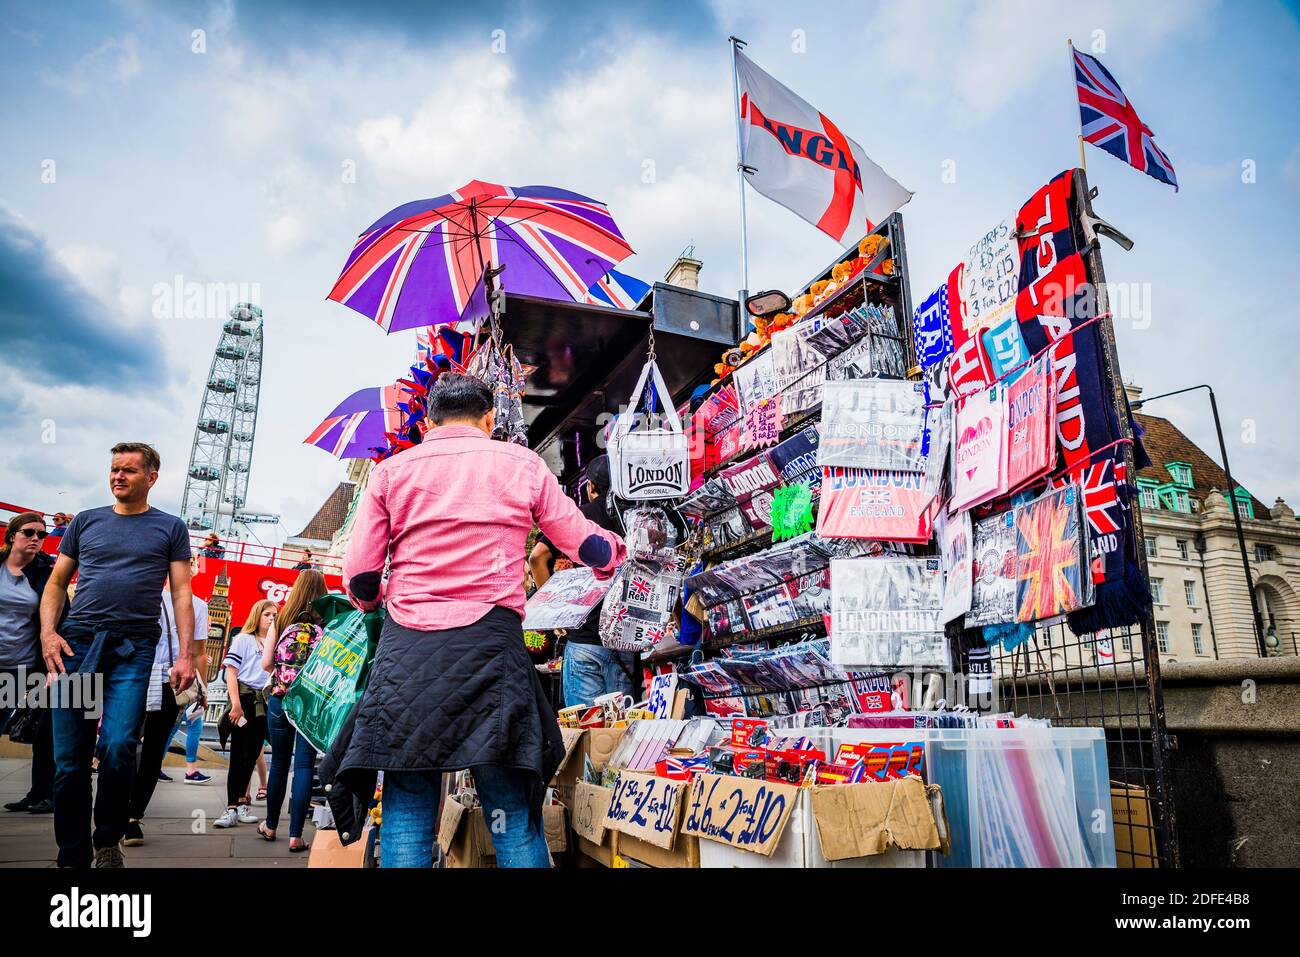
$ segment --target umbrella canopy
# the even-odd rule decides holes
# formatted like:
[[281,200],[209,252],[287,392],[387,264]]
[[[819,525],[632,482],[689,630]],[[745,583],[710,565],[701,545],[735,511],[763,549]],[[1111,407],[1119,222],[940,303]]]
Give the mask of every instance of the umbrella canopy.
[[387,213],[362,233],[328,297],[368,317],[388,332],[458,322],[487,265],[507,267],[497,280],[509,292],[586,303],[589,287],[632,252],[604,204],[583,195],[548,186],[508,187],[474,180],[448,195],[404,204]]
[[593,304],[610,306],[626,310],[634,310],[651,287],[648,283],[627,274],[612,269],[589,287],[586,301]]
[[395,385],[374,387],[359,390],[340,403],[304,440],[304,444],[311,444],[323,449],[338,458],[353,458],[368,457],[375,448],[382,448],[388,445],[386,434],[397,430],[402,425],[403,415],[398,406],[406,397],[400,386]]

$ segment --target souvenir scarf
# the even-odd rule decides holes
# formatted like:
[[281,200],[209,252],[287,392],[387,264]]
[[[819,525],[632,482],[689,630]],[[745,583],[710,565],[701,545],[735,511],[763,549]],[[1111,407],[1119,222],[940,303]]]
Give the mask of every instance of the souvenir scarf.
[[1076,225],[1071,214],[1072,171],[1066,171],[1037,192],[1021,209],[1022,267],[1017,310],[1022,336],[1031,355],[1045,351],[1050,344],[1056,407],[1056,432],[1065,467],[1052,480],[1056,488],[1073,483],[1081,488],[1089,524],[1089,548],[1097,600],[1092,607],[1070,614],[1070,626],[1077,634],[1136,624],[1150,611],[1150,594],[1139,566],[1126,468],[1121,425],[1114,407],[1099,324],[1084,325],[1096,314],[1096,305],[1078,243]]
[[1087,537],[1082,533],[1078,491],[1073,485],[1047,492],[1036,499],[1013,509],[1016,532],[1017,621],[1029,623],[1076,611],[1088,604],[1090,582],[1087,563]]

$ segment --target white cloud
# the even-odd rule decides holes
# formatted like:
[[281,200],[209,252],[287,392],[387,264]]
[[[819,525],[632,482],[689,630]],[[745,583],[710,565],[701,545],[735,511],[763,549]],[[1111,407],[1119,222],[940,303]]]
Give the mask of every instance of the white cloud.
[[83,96],[92,91],[104,96],[111,95],[110,85],[125,86],[144,72],[137,38],[132,33],[119,37],[111,37],[61,72],[46,70],[43,75],[44,81],[75,96]]

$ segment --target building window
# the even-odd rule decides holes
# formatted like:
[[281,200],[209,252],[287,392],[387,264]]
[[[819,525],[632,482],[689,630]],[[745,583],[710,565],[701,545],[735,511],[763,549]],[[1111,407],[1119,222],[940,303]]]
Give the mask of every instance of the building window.
[[1155,537],[1147,536],[1144,539],[1145,552],[1147,557],[1153,559],[1158,557],[1158,551],[1157,540]]
[[1158,648],[1161,653],[1169,653],[1169,623],[1164,621],[1156,621],[1156,627]]
[[1141,507],[1150,510],[1158,510],[1160,506],[1156,488],[1152,485],[1140,484],[1140,501]]
[[1254,518],[1253,509],[1253,504],[1248,500],[1238,500],[1236,503],[1237,514],[1243,519],[1250,520]]
[[1150,583],[1153,603],[1159,605],[1164,605],[1163,584],[1163,579],[1159,578],[1151,578]]
[[1171,494],[1172,509],[1177,512],[1182,513],[1189,513],[1188,496],[1186,492],[1179,490]]
[[1184,561],[1190,560],[1189,544],[1187,540],[1177,540],[1177,545],[1181,559]]
[[1186,602],[1189,608],[1197,608],[1195,581],[1183,581]]
[[1172,480],[1175,484],[1189,488],[1193,486],[1191,467],[1188,463],[1176,463],[1168,463],[1166,467],[1170,474]]
[[1202,626],[1198,623],[1191,624],[1191,630],[1194,652],[1195,654],[1200,655],[1205,654],[1202,635]]
[[1270,544],[1257,543],[1254,547],[1255,562],[1264,562],[1276,560],[1276,553],[1274,547]]
[[1126,632],[1121,639],[1121,647],[1126,652],[1132,652],[1132,645],[1131,636]]

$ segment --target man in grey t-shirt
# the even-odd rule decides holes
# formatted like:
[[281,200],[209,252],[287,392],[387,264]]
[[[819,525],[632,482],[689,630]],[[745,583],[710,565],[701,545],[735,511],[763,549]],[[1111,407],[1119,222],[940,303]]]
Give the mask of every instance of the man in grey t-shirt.
[[[121,867],[124,859],[119,844],[126,830],[139,736],[159,628],[159,592],[169,580],[180,649],[170,676],[176,692],[194,681],[195,656],[189,539],[183,521],[148,505],[148,493],[158,478],[158,452],[144,443],[121,443],[113,448],[109,484],[116,501],[113,506],[81,511],[68,527],[40,605],[42,655],[52,679],[67,673],[89,675],[103,690],[96,743],[96,715],[83,700],[63,700],[53,709],[55,832],[61,866]],[[100,759],[91,833],[91,759],[96,752]],[[58,625],[73,572],[79,577],[67,619]]]

